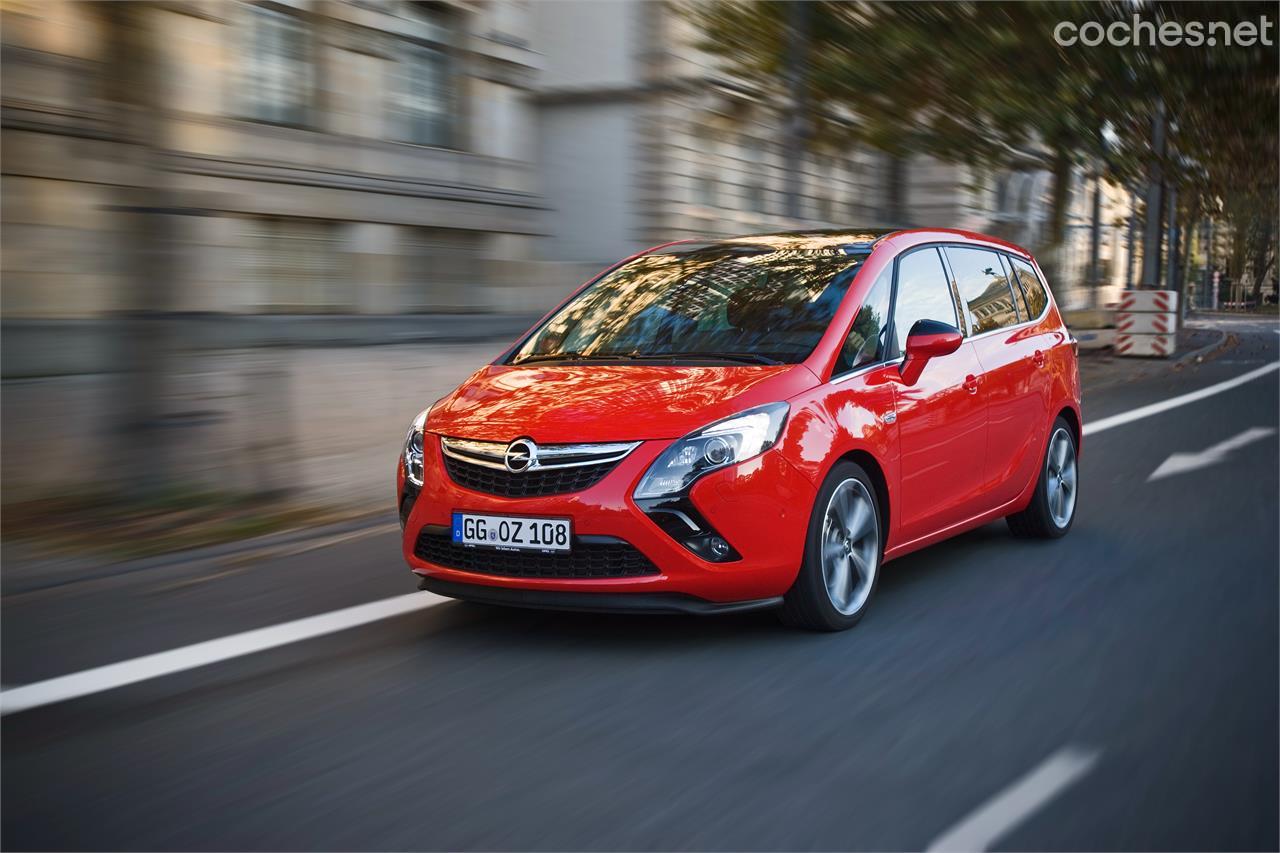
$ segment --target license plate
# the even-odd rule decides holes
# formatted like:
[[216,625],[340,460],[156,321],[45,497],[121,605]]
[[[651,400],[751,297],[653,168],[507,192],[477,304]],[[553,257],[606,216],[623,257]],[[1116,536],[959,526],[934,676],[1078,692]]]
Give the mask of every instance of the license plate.
[[467,546],[552,553],[570,551],[572,533],[570,520],[557,518],[500,516],[455,512],[452,516],[452,542]]

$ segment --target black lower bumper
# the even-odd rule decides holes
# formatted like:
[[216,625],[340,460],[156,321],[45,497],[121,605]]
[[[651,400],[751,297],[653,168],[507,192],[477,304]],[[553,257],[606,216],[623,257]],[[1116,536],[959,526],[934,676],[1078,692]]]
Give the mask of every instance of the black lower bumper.
[[718,603],[676,593],[621,593],[577,592],[519,589],[446,581],[420,575],[420,589],[453,598],[489,604],[530,608],[603,613],[676,614],[713,614],[736,613],[777,607],[783,602],[781,597],[726,603]]

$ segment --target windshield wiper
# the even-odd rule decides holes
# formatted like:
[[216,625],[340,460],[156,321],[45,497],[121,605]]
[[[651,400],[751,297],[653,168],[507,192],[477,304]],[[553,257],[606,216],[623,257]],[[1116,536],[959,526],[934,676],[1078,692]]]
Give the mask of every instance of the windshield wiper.
[[511,362],[512,366],[517,366],[530,363],[556,361],[611,361],[628,360],[635,356],[628,354],[585,354],[575,351],[568,352],[537,354],[530,355]]
[[777,359],[757,353],[743,352],[717,352],[678,352],[634,354],[630,357],[639,360],[665,360],[669,359],[700,360],[723,360],[753,364],[770,365],[777,365],[785,363]]

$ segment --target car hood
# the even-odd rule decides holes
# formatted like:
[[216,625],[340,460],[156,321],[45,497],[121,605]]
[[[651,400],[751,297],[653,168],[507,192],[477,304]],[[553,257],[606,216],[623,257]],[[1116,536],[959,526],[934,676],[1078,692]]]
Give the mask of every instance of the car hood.
[[790,398],[818,383],[814,375],[802,365],[708,367],[635,365],[552,365],[519,367],[491,365],[481,369],[433,408],[427,423],[428,431],[444,435],[503,442],[526,436],[540,443],[602,442],[676,438],[743,409]]

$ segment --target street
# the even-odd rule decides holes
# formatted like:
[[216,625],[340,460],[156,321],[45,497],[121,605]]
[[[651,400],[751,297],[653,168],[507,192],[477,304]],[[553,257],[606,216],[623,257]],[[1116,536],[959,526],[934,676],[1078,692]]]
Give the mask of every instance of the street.
[[[1085,383],[1081,505],[1073,531],[1061,541],[1019,541],[996,523],[888,564],[869,614],[852,632],[824,635],[787,631],[769,612],[710,618],[601,616],[502,609],[425,599],[422,609],[11,713],[3,717],[2,842],[5,849],[925,849],[1276,849],[1279,654],[1277,386],[1276,371],[1127,422],[1123,414],[1235,379],[1276,362],[1280,339],[1274,319],[1208,319],[1199,322],[1229,332],[1231,345],[1198,363],[1147,371],[1133,382]],[[4,693],[92,668],[412,593],[392,514],[381,523],[245,552],[170,560],[82,579],[6,576],[2,602]]]

